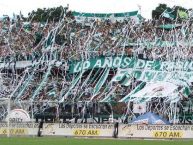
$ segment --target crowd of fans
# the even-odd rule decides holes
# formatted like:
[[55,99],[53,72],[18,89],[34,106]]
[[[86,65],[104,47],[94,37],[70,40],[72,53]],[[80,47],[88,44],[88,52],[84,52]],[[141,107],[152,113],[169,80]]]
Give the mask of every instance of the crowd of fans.
[[21,19],[11,19],[7,17],[0,21],[0,51],[1,61],[28,60],[33,60],[41,57],[42,54],[51,55],[50,48],[53,52],[57,52],[57,54],[52,54],[55,59],[67,59],[78,60],[103,55],[132,55],[137,56],[141,54],[144,58],[151,59],[171,60],[180,59],[192,59],[192,22],[190,21],[183,22],[179,24],[175,21],[176,28],[166,30],[163,28],[159,28],[160,25],[166,25],[167,23],[163,19],[146,21],[142,20],[137,23],[128,18],[123,21],[119,21],[113,22],[107,19],[102,21],[94,19],[87,22],[77,22],[70,12],[60,21],[58,22],[43,22],[45,23],[31,21],[25,22]]
[[[15,102],[17,107],[17,102],[29,100],[33,97],[35,102],[40,102],[34,104],[28,108],[30,112],[33,108],[37,114],[41,114],[40,110],[51,112],[56,116],[57,112],[61,113],[66,111],[72,120],[72,113],[79,114],[78,116],[82,118],[88,118],[83,114],[97,114],[102,109],[106,111],[107,115],[111,115],[113,109],[111,105],[106,104],[100,105],[96,103],[87,104],[93,95],[93,90],[98,79],[96,76],[100,76],[100,72],[96,68],[93,72],[85,71],[81,78],[72,89],[69,89],[71,86],[76,74],[69,74],[66,65],[63,67],[50,66],[50,60],[67,62],[84,60],[100,56],[131,56],[149,60],[175,61],[176,60],[191,60],[193,57],[192,36],[192,28],[193,26],[191,21],[186,21],[179,24],[179,22],[174,22],[177,27],[169,29],[160,28],[159,26],[168,24],[165,19],[153,20],[135,22],[131,19],[127,18],[123,21],[117,21],[113,22],[108,19],[102,20],[94,19],[87,21],[77,22],[70,11],[58,22],[36,22],[32,20],[25,22],[20,18],[14,19],[6,17],[0,21],[0,61],[4,64],[14,64],[7,69],[1,68],[1,75],[0,84],[2,87],[0,97],[6,97],[11,95],[12,99],[17,101]],[[115,89],[111,95],[111,102],[117,102],[132,91],[141,81],[132,78],[130,86],[121,86],[120,82],[101,87],[99,93],[94,97],[94,101],[98,102],[107,95],[104,93]],[[28,68],[17,69],[14,65],[17,61],[24,61],[41,62]],[[111,70],[105,84],[110,84],[111,80],[116,73],[116,70]],[[129,113],[132,107],[128,110],[126,105],[122,106],[116,110],[121,110],[121,114]],[[89,75],[94,77],[92,80],[83,86],[83,83]],[[54,103],[59,101],[65,96],[64,104]],[[66,121],[65,114],[62,118]],[[53,91],[54,95],[50,95]],[[89,109],[91,108],[98,108],[96,109]],[[37,83],[40,87],[38,88]]]

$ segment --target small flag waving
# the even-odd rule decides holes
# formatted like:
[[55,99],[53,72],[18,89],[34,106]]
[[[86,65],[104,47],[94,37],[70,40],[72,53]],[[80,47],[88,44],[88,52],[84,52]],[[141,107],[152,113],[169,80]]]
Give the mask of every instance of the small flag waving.
[[161,16],[172,20],[176,17],[172,14],[173,11],[170,12],[166,9],[162,14]]

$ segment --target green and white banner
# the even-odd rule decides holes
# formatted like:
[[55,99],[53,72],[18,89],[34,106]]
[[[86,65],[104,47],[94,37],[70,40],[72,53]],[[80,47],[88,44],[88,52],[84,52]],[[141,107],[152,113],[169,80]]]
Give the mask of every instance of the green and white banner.
[[154,60],[156,61],[151,61],[139,59],[132,57],[98,57],[100,58],[96,58],[84,61],[76,62],[69,64],[70,68],[69,69],[70,73],[75,73],[79,72],[83,70],[87,70],[95,68],[118,68],[117,74],[116,75],[113,79],[114,81],[118,81],[122,80],[122,78],[126,76],[131,77],[131,76],[143,81],[150,82],[164,81],[173,80],[180,80],[192,82],[193,80],[193,72],[192,74],[193,68],[193,61],[178,61],[174,62],[164,61],[160,61]]
[[93,20],[93,19],[98,21],[99,19],[99,21],[103,20],[108,19],[112,21],[123,21],[125,19],[130,19],[137,23],[142,19],[142,17],[138,12],[138,11],[125,12],[121,13],[89,13],[75,12],[76,11],[72,12],[72,13],[75,18],[77,22],[88,22],[89,20]]
[[[126,102],[131,99],[133,98],[137,98],[139,99],[134,99],[139,102],[144,102],[142,101],[148,100],[154,97],[160,98],[167,97],[168,97],[168,99],[172,100],[179,98],[179,96],[177,92],[176,91],[178,87],[178,86],[172,83],[166,82],[161,82],[157,83],[150,83],[145,85],[145,87],[141,88],[141,86],[139,91],[135,91],[138,90],[139,87],[136,87],[136,89],[134,89],[135,93],[132,92],[127,95],[118,102]],[[176,97],[177,95],[177,98]]]
[[144,70],[140,69],[136,70],[137,69],[120,69],[115,76],[114,75],[113,81],[121,81],[123,78],[124,77],[129,75],[129,77],[131,76],[139,80],[146,82],[172,82],[176,84],[187,85],[186,82],[188,82],[188,83],[193,81],[193,73],[189,72],[184,72],[186,71],[181,72],[175,71],[170,72],[166,71],[147,70],[145,68]]
[[113,15],[115,17],[127,17],[136,16],[138,13],[138,11],[125,12],[121,13],[88,13],[76,12],[74,10],[72,14],[76,17],[87,17],[96,18],[94,17],[99,18],[109,18]]
[[193,71],[193,61],[178,61],[174,62],[164,61],[156,61],[158,60],[152,61],[144,60],[132,57],[124,57],[126,56],[121,57],[117,56],[119,57],[102,57],[91,59],[85,61],[73,62],[70,65],[70,72],[73,73],[79,72],[82,70],[84,70],[96,68],[107,68],[105,67],[114,68],[127,68],[142,69],[146,70],[165,71],[169,72],[174,71],[184,71],[189,72]]

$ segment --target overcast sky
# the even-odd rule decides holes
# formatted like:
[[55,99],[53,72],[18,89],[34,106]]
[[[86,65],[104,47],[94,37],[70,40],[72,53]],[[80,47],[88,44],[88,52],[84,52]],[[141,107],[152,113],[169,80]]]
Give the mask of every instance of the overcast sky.
[[29,11],[35,10],[38,8],[50,7],[54,7],[62,5],[65,6],[69,4],[71,10],[74,10],[82,12],[96,12],[100,13],[105,12],[125,12],[129,11],[138,10],[140,5],[141,7],[141,11],[142,15],[146,18],[151,18],[151,11],[160,3],[165,3],[170,6],[178,5],[187,8],[193,8],[193,0],[0,0],[0,16],[4,15],[2,14],[7,14],[11,16],[13,15],[13,12],[17,14],[21,11],[24,15],[27,15]]

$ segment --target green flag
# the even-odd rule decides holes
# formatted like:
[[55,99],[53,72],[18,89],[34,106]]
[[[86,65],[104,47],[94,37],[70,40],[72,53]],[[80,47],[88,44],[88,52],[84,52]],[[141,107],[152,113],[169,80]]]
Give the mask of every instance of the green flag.
[[184,19],[188,19],[188,13],[184,11],[180,10],[178,10],[178,12],[179,18]]

